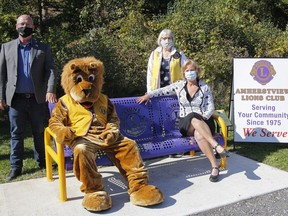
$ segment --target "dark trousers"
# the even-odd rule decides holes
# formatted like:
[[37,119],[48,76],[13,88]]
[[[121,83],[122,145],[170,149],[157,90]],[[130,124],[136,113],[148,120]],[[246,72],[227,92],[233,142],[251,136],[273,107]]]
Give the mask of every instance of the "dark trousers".
[[27,122],[29,122],[31,126],[33,138],[34,146],[34,157],[39,167],[45,167],[44,135],[45,108],[45,103],[41,104],[38,104],[34,96],[28,98],[24,95],[18,95],[16,94],[13,98],[11,106],[8,111],[9,115],[10,127],[11,141],[10,158],[11,170],[22,170],[23,163],[24,149],[24,143],[25,131],[27,128]]

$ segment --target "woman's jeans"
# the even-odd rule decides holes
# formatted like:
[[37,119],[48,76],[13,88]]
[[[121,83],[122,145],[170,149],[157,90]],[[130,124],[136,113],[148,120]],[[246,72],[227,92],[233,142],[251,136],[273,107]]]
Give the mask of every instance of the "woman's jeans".
[[44,137],[45,106],[46,103],[38,104],[33,94],[30,98],[28,94],[16,94],[13,98],[11,106],[8,111],[9,115],[10,126],[11,140],[10,159],[11,169],[14,170],[22,171],[24,152],[24,142],[25,134],[27,127],[27,120],[30,123],[32,131],[34,146],[34,157],[39,167],[43,168],[45,165]]

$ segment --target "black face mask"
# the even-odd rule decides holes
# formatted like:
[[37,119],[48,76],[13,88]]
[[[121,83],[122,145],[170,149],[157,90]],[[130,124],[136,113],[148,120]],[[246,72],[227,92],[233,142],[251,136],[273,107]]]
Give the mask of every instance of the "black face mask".
[[28,37],[29,36],[33,33],[33,29],[29,27],[21,27],[17,29],[19,35],[20,35],[24,38]]

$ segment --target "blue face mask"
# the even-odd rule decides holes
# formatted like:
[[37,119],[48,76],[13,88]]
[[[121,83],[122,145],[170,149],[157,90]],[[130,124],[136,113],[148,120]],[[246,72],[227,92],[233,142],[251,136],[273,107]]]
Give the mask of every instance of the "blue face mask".
[[197,77],[197,72],[195,71],[186,71],[185,74],[185,78],[190,81],[192,81],[196,79]]

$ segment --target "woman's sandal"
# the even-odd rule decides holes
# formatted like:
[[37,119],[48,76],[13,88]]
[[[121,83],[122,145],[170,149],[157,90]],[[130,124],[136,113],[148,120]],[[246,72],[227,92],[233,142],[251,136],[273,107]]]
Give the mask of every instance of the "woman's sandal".
[[218,180],[219,173],[220,171],[218,167],[212,167],[211,173],[212,172],[214,168],[215,169],[219,172],[218,173],[217,175],[213,175],[211,174],[209,178],[210,181],[213,182],[217,182]]
[[218,145],[219,146],[223,147],[221,145],[217,144],[214,148],[217,153],[219,154],[221,158],[225,158],[227,155],[227,153],[225,149],[224,148],[222,152],[218,152],[217,149]]

